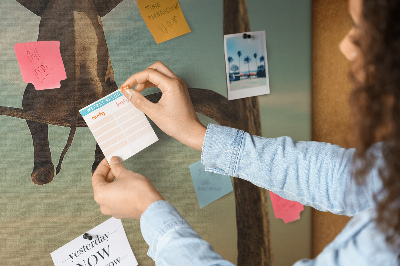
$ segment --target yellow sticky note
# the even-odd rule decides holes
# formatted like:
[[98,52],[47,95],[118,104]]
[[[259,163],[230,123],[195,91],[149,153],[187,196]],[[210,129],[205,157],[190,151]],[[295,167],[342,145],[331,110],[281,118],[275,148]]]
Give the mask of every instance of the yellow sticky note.
[[139,10],[146,24],[153,36],[155,40],[158,44],[187,33],[191,32],[183,14],[180,6],[178,0],[137,0]]

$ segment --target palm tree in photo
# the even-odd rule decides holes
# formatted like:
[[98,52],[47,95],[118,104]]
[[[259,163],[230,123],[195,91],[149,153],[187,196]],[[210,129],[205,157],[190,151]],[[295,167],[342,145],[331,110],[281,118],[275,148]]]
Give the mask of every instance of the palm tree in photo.
[[253,55],[255,59],[255,63],[256,67],[255,70],[257,73],[258,68],[257,67],[257,59],[256,61],[257,57],[257,53],[254,53]]
[[250,72],[249,65],[251,61],[251,58],[248,56],[247,55],[244,59],[244,61],[247,65],[248,63],[248,77],[250,77]]
[[241,51],[239,51],[237,52],[239,59],[239,80],[240,78],[240,73],[241,75],[240,70],[240,58],[242,54]]
[[265,70],[265,60],[264,56],[262,56],[259,58],[261,64],[261,62],[264,62],[264,72]]
[[265,60],[264,56],[260,56],[260,63],[264,62],[264,65],[260,65],[259,67],[258,74],[259,77],[267,77],[267,70],[265,68]]
[[229,65],[229,69],[231,69],[231,62],[235,61],[234,60],[230,55],[228,58]]

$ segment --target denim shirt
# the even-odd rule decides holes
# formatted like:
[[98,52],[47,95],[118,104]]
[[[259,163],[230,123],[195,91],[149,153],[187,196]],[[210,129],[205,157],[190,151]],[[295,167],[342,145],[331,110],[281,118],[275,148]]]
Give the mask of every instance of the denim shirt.
[[[209,124],[204,140],[201,158],[202,163],[206,166],[206,170],[247,180],[256,185],[271,191],[286,199],[299,202],[319,210],[353,217],[339,235],[313,260],[306,259],[296,262],[294,266],[367,265],[398,265],[396,259],[399,253],[386,244],[385,237],[378,229],[374,221],[375,207],[373,196],[382,186],[378,173],[382,160],[378,154],[375,167],[368,176],[363,186],[357,185],[351,176],[354,149],[346,149],[326,143],[312,142],[297,142],[288,137],[272,138],[264,138],[250,135],[241,130]],[[141,229],[143,236],[149,247],[148,255],[159,265],[232,265],[213,250],[212,246],[202,239],[171,204],[165,201],[157,201],[150,205],[140,218]],[[374,148],[379,151],[379,144]]]

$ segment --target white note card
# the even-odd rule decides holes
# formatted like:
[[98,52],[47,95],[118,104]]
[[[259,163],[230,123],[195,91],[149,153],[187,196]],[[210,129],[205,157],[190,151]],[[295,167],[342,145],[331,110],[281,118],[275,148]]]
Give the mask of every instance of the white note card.
[[120,91],[116,91],[90,105],[80,110],[82,116],[92,133],[100,147],[108,162],[112,156],[117,156],[125,160],[159,140],[144,113],[137,109]]
[[92,240],[84,239],[83,234],[55,251],[51,253],[52,258],[55,266],[129,266],[137,266],[138,264],[127,239],[122,223],[119,219],[111,218],[87,232],[92,236]]

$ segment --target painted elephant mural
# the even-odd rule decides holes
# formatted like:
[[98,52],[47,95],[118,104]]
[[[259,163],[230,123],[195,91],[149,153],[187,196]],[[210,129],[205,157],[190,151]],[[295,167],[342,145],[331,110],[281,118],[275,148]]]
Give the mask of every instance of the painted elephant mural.
[[[114,80],[114,74],[104,33],[101,18],[119,4],[123,0],[34,0],[16,0],[22,5],[37,15],[41,17],[39,28],[38,41],[59,41],[61,54],[63,59],[67,76],[66,80],[61,81],[61,87],[56,89],[37,91],[31,83],[27,85],[23,97],[22,106],[25,111],[35,114],[50,123],[45,123],[27,119],[26,120],[32,136],[34,149],[34,167],[31,176],[33,182],[40,185],[51,182],[54,176],[54,167],[51,158],[48,136],[48,124],[65,121],[71,128],[66,145],[61,154],[56,170],[56,174],[60,171],[63,158],[72,142],[76,127],[83,124],[79,113],[80,109],[117,89],[117,85]],[[94,162],[92,167],[93,171],[104,157],[98,145],[96,145]]]

